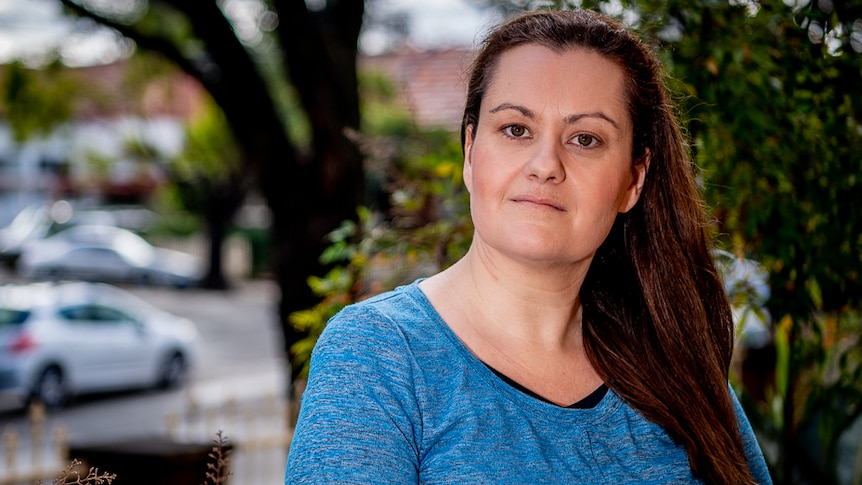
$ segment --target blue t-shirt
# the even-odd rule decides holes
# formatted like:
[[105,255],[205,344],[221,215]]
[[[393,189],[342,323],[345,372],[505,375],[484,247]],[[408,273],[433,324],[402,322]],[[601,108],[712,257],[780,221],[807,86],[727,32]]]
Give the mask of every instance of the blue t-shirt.
[[[313,353],[309,378],[288,460],[285,484],[570,484],[636,484],[701,483],[693,478],[686,453],[661,427],[647,420],[610,390],[594,408],[574,409],[556,406],[521,392],[505,382],[468,350],[438,315],[416,282],[346,308],[329,322]],[[734,396],[748,464],[758,483],[771,483],[766,465],[748,421]]]

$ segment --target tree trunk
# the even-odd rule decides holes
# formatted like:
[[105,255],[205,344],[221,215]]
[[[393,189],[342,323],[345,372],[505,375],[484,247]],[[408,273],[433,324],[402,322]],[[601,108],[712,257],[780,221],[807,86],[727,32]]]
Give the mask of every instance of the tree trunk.
[[226,289],[228,286],[227,280],[224,275],[223,263],[223,245],[226,234],[226,223],[224,219],[220,217],[212,218],[208,217],[206,222],[207,226],[208,240],[208,259],[207,271],[201,283],[201,287],[208,289]]
[[283,347],[287,356],[292,345],[301,337],[287,321],[291,313],[314,305],[317,300],[307,285],[307,277],[323,272],[318,259],[326,245],[325,236],[347,219],[355,219],[364,184],[360,151],[346,136],[346,130],[359,128],[359,107],[356,68],[357,42],[364,12],[364,2],[359,0],[328,0],[322,10],[310,12],[304,0],[273,0],[279,18],[278,32],[285,65],[312,128],[311,152],[301,156],[291,141],[258,65],[240,42],[216,1],[150,0],[151,11],[159,4],[183,14],[203,49],[192,59],[171,39],[154,35],[137,28],[137,24],[123,24],[90,11],[71,0],[60,0],[69,9],[109,26],[135,41],[139,47],[159,52],[183,70],[200,81],[223,111],[239,145],[249,172],[254,173],[272,214],[272,267],[281,290],[281,299],[278,306],[278,321],[284,336]]
[[[357,219],[356,207],[362,202],[363,184],[362,156],[357,146],[348,138],[347,130],[359,130],[359,103],[356,60],[358,52],[358,38],[364,13],[364,2],[355,0],[329,0],[325,9],[315,12],[310,11],[303,0],[276,0],[275,6],[279,13],[281,27],[278,31],[287,70],[312,127],[311,151],[307,163],[299,165],[288,183],[292,187],[285,194],[284,187],[272,187],[272,193],[283,195],[273,231],[279,257],[275,264],[279,284],[282,290],[279,312],[285,335],[285,350],[290,356],[290,347],[302,337],[288,322],[289,313],[312,306],[317,300],[308,287],[307,277],[324,271],[317,259],[327,244],[325,236],[346,220]],[[263,182],[279,185],[272,178]],[[292,365],[292,375],[300,370]]]
[[224,244],[232,218],[243,202],[245,193],[244,184],[238,181],[242,177],[233,177],[228,181],[210,186],[207,194],[203,194],[204,214],[208,237],[208,264],[207,272],[202,281],[201,286],[208,289],[227,289],[230,285],[224,273]]

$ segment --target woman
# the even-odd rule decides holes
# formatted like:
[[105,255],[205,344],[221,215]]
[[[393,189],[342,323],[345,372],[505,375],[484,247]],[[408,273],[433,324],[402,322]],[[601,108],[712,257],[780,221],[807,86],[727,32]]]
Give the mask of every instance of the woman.
[[702,205],[693,179],[692,166],[660,76],[660,65],[645,45],[614,21],[588,11],[526,13],[491,31],[473,65],[462,127],[465,184],[469,190],[475,233],[469,252],[458,263],[433,276],[347,308],[331,320],[315,349],[308,386],[289,459],[286,483],[770,483],[769,475],[750,427],[726,381],[734,336],[730,309],[711,258]]

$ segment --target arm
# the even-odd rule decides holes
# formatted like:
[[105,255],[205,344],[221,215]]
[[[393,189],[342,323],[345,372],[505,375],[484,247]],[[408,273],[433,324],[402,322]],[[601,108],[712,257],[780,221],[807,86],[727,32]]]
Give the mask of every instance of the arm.
[[412,357],[402,335],[388,320],[369,307],[347,307],[332,319],[319,340],[312,357],[308,386],[304,394],[296,431],[290,449],[285,484],[395,483],[403,484],[418,483],[418,445],[420,433],[419,411],[414,396]]

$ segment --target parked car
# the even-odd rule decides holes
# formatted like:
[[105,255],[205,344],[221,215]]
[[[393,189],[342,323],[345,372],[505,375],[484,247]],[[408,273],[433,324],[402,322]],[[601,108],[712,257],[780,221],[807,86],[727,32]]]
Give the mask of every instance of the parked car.
[[82,225],[71,227],[45,239],[31,242],[23,247],[17,266],[18,273],[25,277],[36,279],[78,279],[94,281],[165,285],[181,288],[195,286],[200,280],[202,272],[200,263],[191,255],[177,251],[155,247],[136,234],[125,229],[104,225]]
[[81,282],[59,283],[42,282],[25,285],[0,285],[0,392],[14,395],[23,404],[33,400],[41,401],[48,409],[61,408],[72,396],[90,393],[159,386],[166,388],[177,387],[184,382],[195,361],[198,333],[194,324],[190,321],[158,309],[120,289],[106,284]]
[[54,223],[50,215],[50,207],[45,205],[33,205],[25,208],[13,219],[9,225],[0,229],[0,261],[14,266],[20,255],[22,247],[30,241],[44,238],[49,234]]
[[0,261],[14,267],[23,247],[33,241],[43,239],[72,226],[81,225],[108,225],[136,231],[145,230],[151,226],[156,217],[155,213],[142,207],[132,206],[76,207],[64,199],[50,203],[33,204],[23,208],[7,226],[0,228]]

